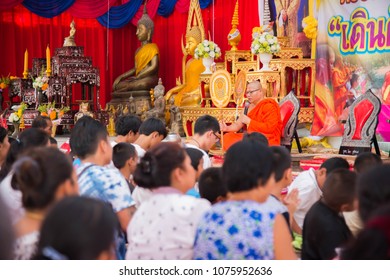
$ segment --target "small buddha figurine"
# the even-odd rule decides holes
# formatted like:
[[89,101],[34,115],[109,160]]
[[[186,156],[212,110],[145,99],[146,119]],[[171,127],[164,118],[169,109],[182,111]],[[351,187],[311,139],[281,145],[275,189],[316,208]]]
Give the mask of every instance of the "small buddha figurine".
[[109,136],[111,137],[116,135],[115,126],[115,121],[113,116],[111,114],[109,117],[109,121],[107,127],[107,131]]
[[182,136],[184,135],[184,131],[182,121],[182,116],[180,110],[180,109],[178,106],[174,105],[174,98],[170,99],[170,106],[171,104],[169,111],[170,109],[170,133],[178,134],[178,135]]
[[[183,70],[183,84],[177,79],[177,86],[167,92],[165,99],[170,100],[171,96],[175,95],[175,106],[191,106],[195,107],[200,105],[201,99],[201,94],[199,88],[199,82],[200,74],[205,71],[205,67],[203,65],[202,60],[194,58],[195,50],[198,44],[202,42],[204,38],[204,34],[203,21],[198,0],[191,0],[186,35],[186,42],[184,54],[184,59],[188,56],[192,57],[187,61]],[[196,19],[195,23],[193,23],[193,15]]]
[[157,86],[154,89],[154,93],[155,99],[154,104],[154,108],[146,112],[146,118],[148,118],[153,117],[161,119],[165,124],[165,100],[164,98],[165,88],[162,84],[161,78],[159,78],[159,82]]
[[75,24],[74,20],[73,19],[70,25],[70,35],[64,39],[64,42],[63,46],[76,46],[75,40],[74,39],[76,31]]
[[[112,92],[113,99],[120,98],[129,98],[130,96],[129,92],[136,91],[147,91],[147,96],[151,88],[152,88],[157,84],[158,80],[159,58],[159,50],[156,44],[152,43],[151,42],[154,29],[154,23],[148,15],[146,11],[146,4],[145,6],[143,15],[137,23],[137,29],[136,34],[138,39],[141,43],[141,45],[137,50],[135,56],[135,67],[117,77],[113,84],[113,94]],[[136,97],[138,96],[134,93]]]
[[84,103],[82,102],[79,107],[79,112],[76,113],[74,117],[74,121],[75,123],[82,117],[86,115],[87,116],[94,117],[92,112],[89,111],[89,103],[87,102]]
[[130,114],[136,114],[136,106],[135,101],[133,96],[131,95],[129,98],[129,110]]

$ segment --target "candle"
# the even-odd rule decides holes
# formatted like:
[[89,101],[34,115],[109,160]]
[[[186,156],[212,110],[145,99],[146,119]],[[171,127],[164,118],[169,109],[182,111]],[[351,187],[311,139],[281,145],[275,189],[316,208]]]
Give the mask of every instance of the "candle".
[[28,53],[27,48],[24,55],[24,69],[23,74],[24,78],[27,78],[28,70]]
[[47,66],[46,68],[47,76],[50,76],[51,70],[50,54],[50,49],[48,44],[46,51],[46,62]]

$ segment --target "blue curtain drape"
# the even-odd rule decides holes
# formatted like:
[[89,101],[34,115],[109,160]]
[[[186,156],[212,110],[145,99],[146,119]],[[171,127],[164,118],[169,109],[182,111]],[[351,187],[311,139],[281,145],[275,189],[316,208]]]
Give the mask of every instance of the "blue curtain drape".
[[52,18],[59,15],[65,11],[71,6],[74,4],[75,0],[48,0],[44,1],[40,0],[24,0],[22,3],[25,7],[33,13],[46,18]]
[[213,0],[199,0],[199,4],[201,9],[204,9],[208,7]]
[[134,16],[139,9],[144,0],[130,0],[129,2],[119,6],[112,7],[108,12],[97,18],[98,22],[104,26],[108,28],[120,28],[126,25]]
[[169,17],[174,10],[174,8],[176,4],[177,0],[161,0],[158,9],[158,15],[165,17]]

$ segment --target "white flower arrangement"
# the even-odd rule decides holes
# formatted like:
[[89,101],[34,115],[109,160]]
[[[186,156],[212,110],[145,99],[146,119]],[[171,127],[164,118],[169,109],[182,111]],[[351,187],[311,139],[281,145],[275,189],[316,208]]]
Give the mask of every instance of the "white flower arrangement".
[[251,50],[252,54],[266,53],[270,53],[271,54],[276,53],[280,51],[280,45],[278,41],[277,37],[273,36],[273,35],[266,32],[264,32],[256,36],[252,36],[254,37],[251,45]]
[[204,40],[203,42],[198,44],[195,50],[195,52],[194,56],[196,59],[203,58],[219,58],[221,55],[221,50],[217,44],[213,42],[208,40]]
[[18,123],[21,119],[25,110],[26,110],[27,106],[24,102],[21,102],[20,105],[15,105],[10,108],[15,111],[11,113],[8,119],[11,122],[16,122]]
[[37,78],[33,79],[33,88],[38,89],[40,89],[44,91],[47,89],[48,85],[49,78],[46,76],[38,76]]
[[19,122],[20,119],[14,111],[13,113],[11,113],[8,120],[13,123],[15,122]]

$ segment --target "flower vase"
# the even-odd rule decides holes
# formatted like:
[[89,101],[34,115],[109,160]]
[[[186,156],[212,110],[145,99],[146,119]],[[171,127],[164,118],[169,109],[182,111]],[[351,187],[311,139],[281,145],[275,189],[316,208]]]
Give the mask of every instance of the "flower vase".
[[270,69],[269,67],[269,63],[271,60],[273,56],[273,54],[271,53],[259,53],[259,59],[262,65],[260,71],[272,71],[271,67]]
[[12,138],[17,139],[19,135],[20,131],[20,123],[18,122],[13,122],[14,130],[11,136]]
[[54,137],[56,136],[57,124],[53,123],[52,129],[52,133],[51,136]]
[[205,71],[201,74],[212,74],[211,67],[212,63],[213,65],[214,59],[210,57],[207,58],[202,58],[202,62],[205,67]]
[[42,89],[37,89],[37,100],[38,106],[42,104],[43,104],[43,93]]

